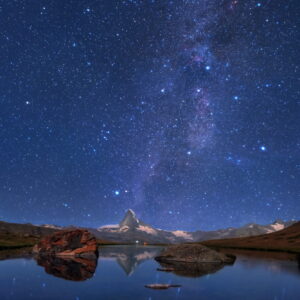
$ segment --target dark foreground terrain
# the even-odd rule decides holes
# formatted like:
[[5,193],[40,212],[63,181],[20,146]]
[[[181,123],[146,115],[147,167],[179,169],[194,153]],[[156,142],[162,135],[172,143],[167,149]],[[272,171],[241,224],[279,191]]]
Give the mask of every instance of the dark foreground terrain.
[[230,248],[247,249],[257,250],[280,251],[291,252],[296,253],[300,253],[300,221],[291,226],[280,231],[268,234],[256,236],[239,238],[212,240],[202,242],[200,243],[210,247]]

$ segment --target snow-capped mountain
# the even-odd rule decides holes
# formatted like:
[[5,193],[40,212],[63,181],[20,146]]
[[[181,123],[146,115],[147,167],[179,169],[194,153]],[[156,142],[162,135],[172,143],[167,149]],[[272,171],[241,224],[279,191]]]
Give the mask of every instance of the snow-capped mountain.
[[180,242],[193,241],[192,237],[189,233],[182,231],[167,231],[155,228],[145,223],[137,218],[133,210],[129,209],[122,220],[119,224],[111,225],[107,225],[100,227],[92,232],[99,238],[114,241],[136,243],[153,243],[157,244],[162,243],[175,243]]
[[64,227],[51,224],[44,224],[40,225],[36,225],[36,226],[40,226],[46,228],[48,228],[58,230],[62,230]]
[[92,230],[96,237],[101,239],[120,242],[139,243],[148,243],[152,244],[169,243],[192,242],[215,239],[251,236],[275,232],[283,229],[295,223],[294,221],[286,222],[278,220],[269,225],[262,225],[251,223],[239,228],[230,228],[211,231],[201,231],[189,232],[177,230],[175,231],[168,231],[155,228],[145,223],[137,218],[133,210],[129,209],[126,213],[123,219],[119,224],[102,226],[95,230]]
[[271,233],[281,230],[290,226],[297,221],[291,221],[285,222],[281,220],[278,220],[273,223],[268,225],[262,225],[251,223],[245,225],[239,228],[235,228],[231,227],[226,229],[222,229],[214,231],[197,231],[193,233],[193,237],[195,241],[199,241],[215,239],[219,239],[239,237],[244,237],[253,236]]
[[[271,224],[267,225],[261,225],[253,223],[246,224],[246,225],[239,228],[232,228],[234,227],[212,231],[200,231],[190,232],[178,230],[174,231],[168,231],[155,228],[138,219],[133,211],[129,209],[122,220],[119,224],[102,226],[96,229],[94,228],[86,228],[100,240],[107,242],[128,243],[151,244],[164,244],[188,242],[197,242],[206,240],[253,236],[272,233],[282,230],[296,223],[298,221],[286,221],[278,220]],[[0,222],[0,234],[3,233],[13,235],[11,236],[34,237],[39,238],[59,230],[77,228],[74,226],[63,227],[49,224],[40,225],[26,224],[19,224],[4,222]]]

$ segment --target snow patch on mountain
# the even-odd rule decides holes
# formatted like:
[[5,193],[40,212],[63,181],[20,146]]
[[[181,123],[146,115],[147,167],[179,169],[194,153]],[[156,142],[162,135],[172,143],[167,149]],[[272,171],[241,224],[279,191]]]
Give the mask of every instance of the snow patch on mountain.
[[127,225],[120,227],[119,231],[122,232],[127,232],[129,230],[129,226],[125,226]]
[[98,228],[99,229],[115,229],[119,228],[119,225],[117,224],[113,224],[109,225],[105,225]]
[[147,226],[139,225],[137,228],[137,230],[145,232],[149,234],[156,235],[157,235],[157,232],[152,228]]
[[277,223],[275,224],[269,225],[276,231],[277,231],[281,230],[285,228],[285,226],[286,225]]
[[176,231],[172,231],[173,234],[177,237],[188,239],[193,240],[193,239],[192,235],[184,231],[178,230]]
[[55,229],[59,230],[63,229],[63,227],[50,224],[45,224],[41,225],[34,225],[36,226],[40,226],[46,228]]

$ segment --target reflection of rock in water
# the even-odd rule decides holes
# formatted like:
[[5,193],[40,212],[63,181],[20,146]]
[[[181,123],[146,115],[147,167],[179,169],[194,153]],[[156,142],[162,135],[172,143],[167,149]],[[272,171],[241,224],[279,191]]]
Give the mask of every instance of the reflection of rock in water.
[[173,271],[171,272],[179,276],[190,277],[200,277],[209,274],[215,273],[220,270],[225,266],[224,264],[208,263],[191,263],[179,262],[165,263],[159,262],[161,266],[165,269],[168,269]]
[[153,258],[161,252],[162,248],[158,247],[144,246],[103,246],[105,247],[100,247],[99,252],[100,259],[103,258],[115,258],[119,265],[124,270],[127,275],[131,275],[140,264],[145,261]]
[[96,269],[97,265],[97,259],[92,260],[83,258],[64,258],[52,256],[39,256],[36,258],[38,265],[45,267],[44,268],[47,273],[67,280],[78,281],[83,281],[92,277]]

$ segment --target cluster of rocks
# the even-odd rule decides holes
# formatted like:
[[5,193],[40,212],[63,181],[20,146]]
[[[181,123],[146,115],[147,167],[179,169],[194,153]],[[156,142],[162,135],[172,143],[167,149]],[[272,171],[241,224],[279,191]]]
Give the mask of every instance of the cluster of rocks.
[[[81,229],[72,229],[70,230],[62,230],[57,232],[42,239],[39,243],[34,246],[33,251],[37,256],[38,265],[45,267],[46,272],[56,276],[71,280],[84,280],[91,277],[94,273],[97,265],[98,249],[96,238],[87,230]],[[181,244],[177,245],[171,245],[154,258],[160,263],[163,268],[157,270],[171,272],[183,276],[189,276],[196,277],[216,272],[226,264],[232,264],[235,260],[235,256],[221,253],[200,244]],[[179,287],[179,285],[169,284],[149,284],[145,287],[156,289],[167,289],[171,287]]]

